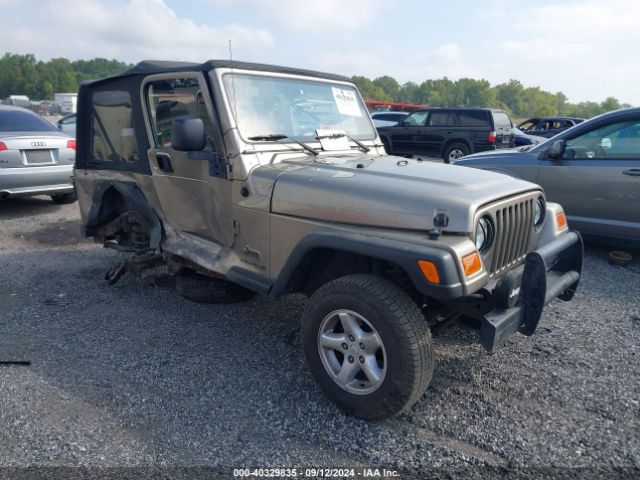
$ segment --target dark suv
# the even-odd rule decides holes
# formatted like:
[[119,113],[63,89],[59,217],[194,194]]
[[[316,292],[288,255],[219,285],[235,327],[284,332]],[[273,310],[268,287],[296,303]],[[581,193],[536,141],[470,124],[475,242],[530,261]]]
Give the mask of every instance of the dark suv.
[[432,108],[414,111],[396,126],[379,127],[378,132],[388,153],[404,155],[417,155],[442,156],[446,164],[470,153],[514,147],[513,124],[506,112],[500,110],[479,108],[458,109]]

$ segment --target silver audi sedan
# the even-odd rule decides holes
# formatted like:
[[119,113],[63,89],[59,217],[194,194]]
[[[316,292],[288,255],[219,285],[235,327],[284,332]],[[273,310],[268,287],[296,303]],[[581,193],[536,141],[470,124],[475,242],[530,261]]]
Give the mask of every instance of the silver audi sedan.
[[41,195],[48,195],[57,203],[70,203],[76,200],[72,178],[76,149],[76,141],[36,114],[21,107],[0,105],[0,200],[11,197]]

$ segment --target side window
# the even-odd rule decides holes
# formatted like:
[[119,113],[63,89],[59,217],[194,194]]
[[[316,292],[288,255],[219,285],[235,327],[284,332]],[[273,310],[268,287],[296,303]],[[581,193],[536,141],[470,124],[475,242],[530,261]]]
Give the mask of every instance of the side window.
[[538,120],[534,119],[523,123],[519,126],[520,130],[525,131],[533,130],[535,129],[537,124],[537,121]]
[[489,122],[486,113],[483,111],[460,111],[458,115],[460,126],[467,127],[485,127],[489,126]]
[[625,159],[640,159],[640,120],[632,121],[620,122],[595,129],[585,134],[569,140],[567,139],[565,152],[562,158],[571,159],[604,159],[608,158]]
[[453,120],[453,116],[451,112],[443,111],[435,111],[437,112],[432,112],[429,118],[428,126],[440,127],[439,126],[454,126]]
[[154,137],[155,147],[160,148],[170,148],[172,144],[171,133],[171,125],[174,119],[185,116],[200,118],[204,124],[207,141],[205,151],[216,151],[212,124],[206,107],[201,85],[195,77],[186,77],[157,80],[148,83],[146,87],[146,94]]
[[126,91],[114,90],[112,91],[97,91],[92,94],[91,137],[91,153],[94,160],[102,162],[136,162],[140,159],[132,119],[132,109],[130,93]]
[[424,126],[429,112],[421,111],[417,111],[407,116],[403,123],[404,126]]
[[494,123],[496,128],[509,129],[513,128],[513,124],[510,118],[506,113],[498,111],[493,112]]

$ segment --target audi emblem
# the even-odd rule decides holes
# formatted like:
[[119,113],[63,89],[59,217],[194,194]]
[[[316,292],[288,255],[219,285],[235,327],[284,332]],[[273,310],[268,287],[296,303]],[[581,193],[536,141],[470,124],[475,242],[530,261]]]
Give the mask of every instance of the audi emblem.
[[31,146],[36,147],[46,147],[46,142],[31,142]]

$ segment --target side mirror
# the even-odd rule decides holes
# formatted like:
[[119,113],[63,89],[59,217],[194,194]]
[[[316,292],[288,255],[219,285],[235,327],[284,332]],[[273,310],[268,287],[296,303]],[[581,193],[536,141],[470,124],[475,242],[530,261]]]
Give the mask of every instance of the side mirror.
[[171,124],[171,134],[172,148],[179,151],[200,151],[204,149],[206,144],[206,139],[204,125],[203,121],[199,118],[191,117],[176,117]]
[[551,158],[556,159],[560,158],[564,154],[566,146],[566,142],[563,138],[555,141],[547,151],[548,156]]

